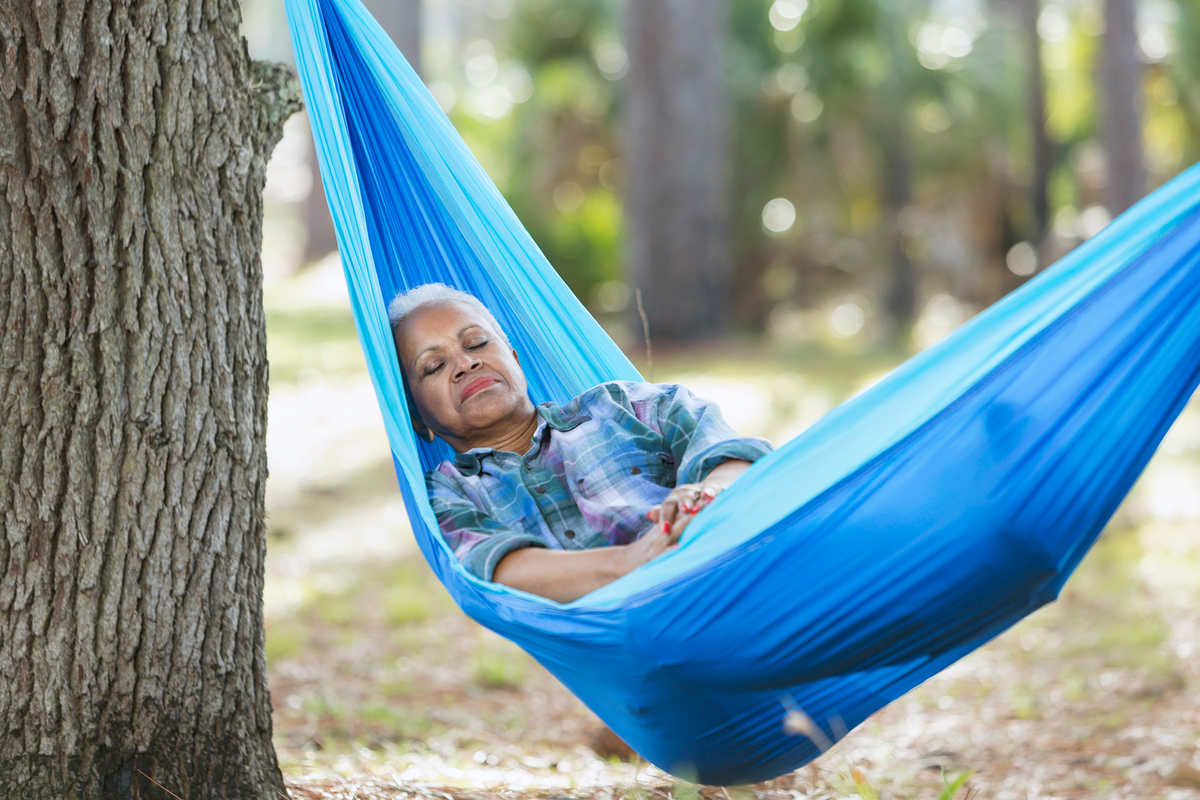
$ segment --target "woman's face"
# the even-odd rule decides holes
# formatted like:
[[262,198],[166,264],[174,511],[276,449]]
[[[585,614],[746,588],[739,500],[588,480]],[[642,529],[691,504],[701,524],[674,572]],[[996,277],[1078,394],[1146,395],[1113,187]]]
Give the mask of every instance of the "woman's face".
[[533,410],[527,395],[527,383],[513,350],[505,346],[499,335],[479,313],[466,304],[450,301],[422,306],[405,316],[395,332],[397,353],[422,421],[458,451],[485,446],[519,417],[522,422]]

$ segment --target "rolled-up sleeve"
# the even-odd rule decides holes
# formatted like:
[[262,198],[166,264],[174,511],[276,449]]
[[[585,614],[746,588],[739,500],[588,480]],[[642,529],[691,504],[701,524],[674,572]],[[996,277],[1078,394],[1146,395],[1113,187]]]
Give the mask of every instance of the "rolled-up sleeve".
[[641,406],[655,417],[653,423],[668,443],[676,464],[676,479],[679,484],[700,482],[715,467],[728,460],[741,460],[752,462],[772,451],[773,447],[766,439],[755,437],[741,437],[726,422],[716,404],[693,395],[686,387],[678,385],[647,385],[645,389],[657,392],[652,403]]
[[547,547],[546,543],[538,538],[515,530],[502,524],[477,506],[457,482],[434,469],[426,474],[426,483],[431,505],[444,538],[458,559],[469,572],[484,581],[492,581],[495,569],[502,559],[513,551],[527,547]]

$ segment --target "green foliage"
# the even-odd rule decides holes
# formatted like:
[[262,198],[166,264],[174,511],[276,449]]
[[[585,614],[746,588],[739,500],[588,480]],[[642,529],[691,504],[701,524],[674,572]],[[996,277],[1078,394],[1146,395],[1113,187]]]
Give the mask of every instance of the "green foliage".
[[953,800],[959,789],[963,787],[968,779],[974,774],[975,770],[968,770],[958,775],[951,783],[948,779],[944,768],[941,773],[944,788],[942,793],[939,796],[939,800]]
[[843,795],[856,795],[863,800],[879,800],[881,794],[871,783],[861,768],[855,764],[848,764],[838,771],[830,783]]
[[682,781],[675,781],[671,790],[671,800],[702,800],[698,787],[693,783]]
[[[950,5],[924,0],[787,0],[804,11],[796,27],[779,31],[770,20],[774,0],[728,0],[723,61],[728,108],[735,320],[749,330],[761,329],[773,309],[811,309],[853,294],[876,313],[894,305],[889,295],[910,262],[922,286],[918,300],[943,292],[978,306],[989,303],[1021,281],[1004,267],[1009,247],[1037,235],[1027,187],[1033,168],[1028,71],[1031,45],[1014,4]],[[518,66],[529,75],[531,92],[500,119],[489,119],[464,101],[452,117],[550,261],[577,295],[590,305],[603,283],[623,280],[620,93],[622,69],[602,70],[604,48],[620,50],[620,4],[612,0],[517,0],[509,17],[480,24],[503,70]],[[1041,47],[1051,152],[1050,211],[1065,214],[1056,254],[1079,242],[1069,221],[1104,197],[1094,158],[1099,146],[1096,71],[1102,41],[1100,0],[1044,5]],[[1169,55],[1145,66],[1145,141],[1153,182],[1159,182],[1200,156],[1200,55],[1183,45],[1200,37],[1200,1],[1180,0],[1157,5],[1149,30],[1171,44]],[[764,229],[762,210],[773,198],[786,198],[796,210],[795,224],[780,234]],[[456,72],[446,76],[466,97],[477,91]]]

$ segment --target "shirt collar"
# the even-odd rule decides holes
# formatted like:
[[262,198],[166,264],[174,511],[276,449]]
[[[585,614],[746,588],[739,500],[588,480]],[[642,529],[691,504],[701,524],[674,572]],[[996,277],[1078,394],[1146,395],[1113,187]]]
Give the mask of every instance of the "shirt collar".
[[[541,419],[541,421],[531,441],[531,448],[525,453],[524,458],[528,458],[533,453],[546,435],[547,427],[562,432],[571,430],[582,423],[591,419],[590,415],[581,413],[577,405],[572,404],[575,414],[565,410],[555,402],[546,402],[534,408]],[[463,475],[468,477],[480,474],[484,458],[495,453],[494,449],[481,447],[461,453],[457,453],[454,460],[454,465]]]

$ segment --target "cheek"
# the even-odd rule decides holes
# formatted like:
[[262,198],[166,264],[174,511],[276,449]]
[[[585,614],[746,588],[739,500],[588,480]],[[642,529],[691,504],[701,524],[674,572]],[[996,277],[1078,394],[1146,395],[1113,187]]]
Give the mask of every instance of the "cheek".
[[516,361],[509,357],[504,366],[511,386],[520,394],[525,394],[527,387],[527,382],[522,370]]
[[443,409],[446,404],[442,396],[443,392],[439,392],[436,387],[430,385],[428,379],[420,387],[413,390],[414,402],[424,418],[438,418],[444,415]]

